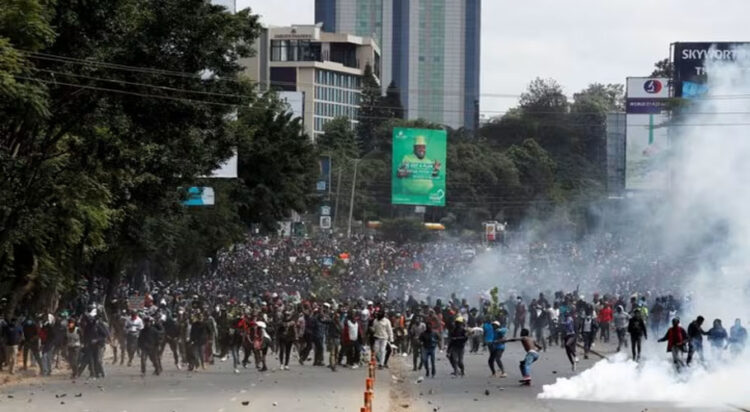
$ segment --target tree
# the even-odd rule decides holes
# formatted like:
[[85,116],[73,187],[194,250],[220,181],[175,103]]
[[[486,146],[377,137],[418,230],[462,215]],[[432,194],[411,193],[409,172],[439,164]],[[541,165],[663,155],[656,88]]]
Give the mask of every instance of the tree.
[[239,109],[235,132],[238,140],[239,174],[242,184],[238,198],[241,205],[239,211],[241,218],[248,224],[260,224],[269,229],[274,229],[277,222],[289,217],[292,211],[301,213],[306,211],[312,200],[310,193],[318,173],[315,148],[306,134],[299,118],[293,119],[291,113],[285,112],[283,104],[273,95],[267,94],[251,107]]
[[362,87],[360,101],[360,106],[358,120],[357,135],[361,144],[362,153],[367,153],[378,147],[380,142],[376,141],[374,131],[388,116],[382,110],[380,106],[381,100],[381,89],[379,84],[372,71],[372,67],[368,64],[365,68],[365,72],[362,81]]
[[667,57],[667,59],[657,61],[654,65],[655,68],[651,74],[651,77],[665,77],[670,79],[674,77],[674,66]]
[[345,159],[353,159],[358,157],[360,152],[354,131],[352,127],[350,119],[343,117],[337,117],[325,124],[323,129],[324,133],[319,138],[317,142],[320,152],[330,154],[335,162],[337,161],[341,162]]
[[393,80],[389,85],[386,91],[386,95],[380,99],[379,105],[382,109],[382,112],[389,118],[404,119],[404,110],[401,101],[401,93]]
[[556,166],[554,161],[544,149],[534,139],[527,139],[520,145],[515,145],[509,148],[505,153],[515,166],[518,171],[521,185],[522,185],[524,198],[528,200],[550,200],[555,182],[555,170]]
[[521,94],[519,101],[521,109],[526,113],[536,113],[544,115],[549,115],[568,112],[568,101],[559,83],[552,79],[547,79],[535,78],[529,85],[525,92]]
[[43,6],[34,0],[14,0],[0,10],[0,57],[0,80],[5,84],[0,115],[0,181],[4,188],[0,197],[0,269],[4,285],[0,294],[14,296],[8,311],[20,300],[44,290],[60,291],[78,276],[100,275],[116,286],[122,270],[154,255],[159,246],[178,241],[182,209],[177,188],[189,186],[230,155],[235,144],[228,120],[235,105],[247,105],[255,99],[251,85],[234,80],[241,69],[237,59],[251,55],[250,45],[259,32],[258,18],[245,11],[233,15],[202,0],[177,1],[114,0],[88,3],[64,0]]
[[581,113],[591,112],[602,113],[617,111],[622,111],[625,109],[624,100],[625,98],[624,85],[620,84],[607,84],[593,83],[580,92],[573,95],[574,102],[571,106],[571,111]]

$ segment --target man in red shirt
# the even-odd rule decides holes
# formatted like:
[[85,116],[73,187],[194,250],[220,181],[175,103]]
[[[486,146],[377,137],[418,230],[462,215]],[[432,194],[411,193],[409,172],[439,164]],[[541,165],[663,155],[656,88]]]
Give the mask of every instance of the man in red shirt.
[[671,352],[674,364],[677,371],[679,372],[684,365],[681,358],[681,353],[685,351],[685,346],[687,342],[687,332],[680,325],[680,321],[677,317],[672,320],[672,327],[668,329],[668,330],[664,337],[658,340],[658,342],[667,342],[667,352]]
[[613,320],[613,313],[611,305],[609,303],[605,303],[604,307],[600,311],[598,314],[598,321],[600,328],[600,340],[603,340],[605,342],[609,342],[610,336],[610,325]]

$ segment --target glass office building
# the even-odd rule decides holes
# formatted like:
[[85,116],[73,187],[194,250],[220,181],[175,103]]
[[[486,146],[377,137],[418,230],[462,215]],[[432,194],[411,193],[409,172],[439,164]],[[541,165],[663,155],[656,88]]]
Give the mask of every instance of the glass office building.
[[316,0],[316,22],[321,23],[326,31],[344,32],[373,37],[380,44],[382,51],[382,69],[381,78],[384,92],[392,80],[400,91],[402,102],[409,118],[423,118],[455,128],[462,127],[474,130],[478,127],[479,107],[480,36],[481,30],[481,0]]

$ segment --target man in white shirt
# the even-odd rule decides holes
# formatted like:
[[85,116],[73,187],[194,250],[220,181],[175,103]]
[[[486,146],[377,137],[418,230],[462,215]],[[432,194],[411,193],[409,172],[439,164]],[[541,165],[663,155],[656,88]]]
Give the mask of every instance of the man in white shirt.
[[142,320],[138,315],[136,311],[132,311],[130,318],[126,319],[125,324],[126,342],[128,357],[128,367],[132,366],[132,362],[137,346],[138,338],[142,329],[144,328],[144,324]]
[[375,340],[375,346],[374,348],[379,369],[382,369],[386,354],[386,345],[393,341],[393,335],[392,326],[390,320],[385,316],[385,312],[381,309],[377,314],[377,318],[373,323],[373,332]]

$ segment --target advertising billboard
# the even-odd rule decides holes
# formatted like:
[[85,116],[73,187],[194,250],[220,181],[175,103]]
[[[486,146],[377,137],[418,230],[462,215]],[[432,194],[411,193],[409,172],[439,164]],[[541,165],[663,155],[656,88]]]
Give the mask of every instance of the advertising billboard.
[[447,136],[445,130],[398,128],[393,128],[391,185],[392,189],[392,204],[435,206],[445,206],[446,190],[446,170]]
[[669,96],[669,78],[632,77],[627,79],[626,109],[625,190],[649,191],[666,189],[668,184],[669,170],[667,160],[669,145],[669,138],[668,129],[663,126],[668,119],[664,112]]
[[670,95],[669,90],[670,79],[666,78],[631,77],[627,79],[626,108],[626,112],[630,114],[657,114],[663,111]]
[[750,51],[747,47],[750,43],[744,42],[679,42],[673,44],[673,51],[675,97],[691,98],[703,95],[707,92],[705,64],[707,60],[716,60],[733,61]]

